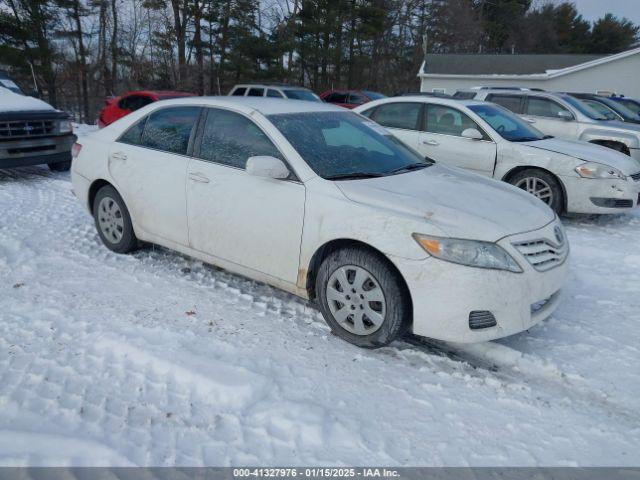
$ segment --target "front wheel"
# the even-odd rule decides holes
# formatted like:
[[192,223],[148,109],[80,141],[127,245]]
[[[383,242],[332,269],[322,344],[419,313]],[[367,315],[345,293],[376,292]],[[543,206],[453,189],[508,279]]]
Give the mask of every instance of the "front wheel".
[[509,181],[509,183],[535,196],[545,203],[557,213],[561,214],[564,208],[564,196],[562,188],[555,176],[542,170],[536,169],[525,169],[514,175]]
[[48,166],[51,171],[59,172],[66,171],[70,169],[71,165],[71,161],[63,161],[65,162],[49,163]]
[[344,248],[331,253],[321,264],[316,281],[316,296],[319,301],[321,312],[334,334],[355,345],[366,348],[377,348],[387,345],[400,336],[409,326],[411,319],[411,302],[407,291],[399,276],[385,259],[374,253],[362,248]]

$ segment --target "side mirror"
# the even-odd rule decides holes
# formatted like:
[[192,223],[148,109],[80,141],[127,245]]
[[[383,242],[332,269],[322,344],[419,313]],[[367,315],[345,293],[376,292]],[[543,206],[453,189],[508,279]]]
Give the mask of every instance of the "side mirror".
[[253,156],[248,158],[245,169],[248,174],[265,178],[282,179],[289,177],[290,172],[282,160],[271,156]]
[[474,128],[469,128],[464,130],[461,134],[462,137],[474,140],[479,140],[483,139],[483,136],[481,132]]
[[573,116],[570,112],[563,110],[562,110],[557,113],[558,118],[569,121],[569,120],[573,120]]

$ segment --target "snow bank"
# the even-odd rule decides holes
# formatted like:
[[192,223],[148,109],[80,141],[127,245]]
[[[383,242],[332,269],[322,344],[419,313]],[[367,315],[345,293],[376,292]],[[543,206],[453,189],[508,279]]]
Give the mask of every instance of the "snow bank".
[[31,97],[22,95],[15,93],[4,87],[0,87],[0,112],[14,111],[45,110],[55,110],[52,106],[41,100]]

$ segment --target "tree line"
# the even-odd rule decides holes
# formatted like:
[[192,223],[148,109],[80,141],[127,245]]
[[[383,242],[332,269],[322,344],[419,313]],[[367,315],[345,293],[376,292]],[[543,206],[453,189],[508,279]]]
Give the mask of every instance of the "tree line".
[[0,0],[0,68],[9,68],[17,81],[58,107],[74,112],[81,121],[92,122],[104,99],[134,89],[173,89],[205,94],[225,94],[233,84],[243,81],[270,81],[304,85],[318,92],[328,88],[364,88],[390,93],[418,90],[417,72],[426,48],[431,53],[614,53],[637,45],[639,28],[629,20],[608,14],[592,23],[584,19],[571,2],[532,4],[532,0],[95,0]]

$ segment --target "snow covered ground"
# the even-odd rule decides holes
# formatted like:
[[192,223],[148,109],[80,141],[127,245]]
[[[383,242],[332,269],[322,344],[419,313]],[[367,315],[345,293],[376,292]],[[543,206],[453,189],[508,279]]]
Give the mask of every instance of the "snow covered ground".
[[640,457],[640,212],[614,217],[566,219],[565,223],[572,246],[572,273],[563,304],[552,318],[529,332],[498,342],[471,346],[444,345],[418,341],[404,341],[376,351],[363,351],[332,336],[318,313],[302,301],[273,289],[155,247],[127,256],[114,255],[101,245],[91,219],[72,196],[68,173],[54,173],[43,167],[0,171],[0,465],[331,465],[514,466],[639,465]]

